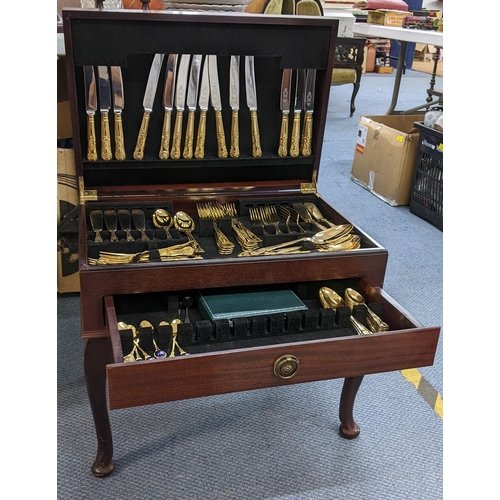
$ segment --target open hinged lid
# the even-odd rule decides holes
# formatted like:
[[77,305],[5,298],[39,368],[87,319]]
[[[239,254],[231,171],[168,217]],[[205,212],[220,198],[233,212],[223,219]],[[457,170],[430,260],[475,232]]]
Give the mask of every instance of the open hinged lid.
[[[242,13],[109,10],[66,9],[63,13],[69,93],[71,104],[75,159],[81,192],[88,194],[87,199],[103,199],[122,196],[177,196],[239,192],[249,194],[283,191],[297,193],[315,189],[325,126],[338,20],[313,17],[255,15]],[[206,130],[203,158],[184,158],[188,121],[188,106],[186,101],[183,116],[179,158],[160,159],[166,113],[163,100],[169,54],[178,54],[171,116],[169,149],[175,144],[176,100],[178,96],[181,54],[201,55],[199,86],[203,85],[203,69],[208,55],[216,55],[223,126],[227,157],[221,157],[216,122],[214,83],[210,81],[211,100],[206,113]],[[309,153],[299,148],[298,155],[290,155],[294,117],[295,93],[299,71],[316,79],[312,87],[305,83],[300,123],[301,136],[304,136],[306,116],[313,119]],[[134,156],[145,114],[145,94],[152,65],[156,54],[162,55],[156,92],[147,113],[148,125],[142,160]],[[292,69],[289,92],[288,139],[285,156],[278,154],[282,129],[281,89],[284,69]],[[245,56],[254,56],[258,134],[252,128],[252,114],[247,101]],[[100,89],[103,75],[108,75],[111,89],[121,91],[114,78],[117,67],[121,70],[123,101],[114,109],[113,91],[108,98]],[[233,115],[237,107],[238,114],[239,157],[230,157]],[[230,90],[230,68],[232,55],[240,56],[238,81],[239,93]],[[198,92],[194,117],[193,151],[196,147],[201,115],[199,101],[202,92]],[[94,121],[96,160],[88,161],[90,124]],[[120,118],[123,132],[126,159],[116,160]],[[111,159],[104,160],[106,139],[106,117],[108,122]],[[261,156],[254,154],[257,136],[260,140]],[[234,99],[239,94],[239,105]],[[250,102],[253,111],[256,102]]]

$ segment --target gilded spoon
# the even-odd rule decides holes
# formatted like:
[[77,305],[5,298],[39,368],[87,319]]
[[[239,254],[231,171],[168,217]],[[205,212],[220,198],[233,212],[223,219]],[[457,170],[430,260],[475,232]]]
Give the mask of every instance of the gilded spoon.
[[163,209],[159,208],[154,213],[152,218],[154,226],[160,229],[164,229],[167,239],[173,238],[172,237],[169,230],[172,226],[174,221],[172,217],[168,211]]
[[386,323],[376,314],[368,307],[365,300],[363,296],[355,290],[351,288],[346,288],[345,293],[345,301],[348,306],[352,308],[355,305],[362,305],[366,308],[367,312],[367,322],[369,327],[372,332],[381,332],[389,330],[389,325]]
[[[320,301],[323,307],[330,308],[336,311],[336,307],[346,306],[346,304],[342,298],[333,290],[327,287],[321,287],[319,293]],[[356,331],[358,335],[367,335],[373,333],[363,325],[355,318],[351,314],[350,321],[352,325]]]
[[174,216],[174,227],[181,232],[185,233],[189,240],[193,242],[195,246],[195,253],[203,253],[204,251],[199,244],[191,234],[195,227],[194,221],[190,215],[182,211],[177,211]]

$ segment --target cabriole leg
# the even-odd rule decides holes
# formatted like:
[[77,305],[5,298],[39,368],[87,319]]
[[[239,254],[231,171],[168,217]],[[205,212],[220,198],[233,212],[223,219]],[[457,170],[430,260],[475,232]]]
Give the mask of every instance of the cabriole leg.
[[110,352],[109,339],[106,338],[86,339],[84,357],[84,371],[88,395],[94,421],[97,436],[98,446],[96,459],[92,465],[92,471],[95,476],[100,477],[105,477],[112,473],[114,469],[114,464],[112,460],[113,450],[112,437],[107,405],[105,385],[106,379],[106,364],[110,362]]
[[363,375],[356,377],[349,377],[345,378],[341,395],[339,411],[339,416],[341,423],[339,427],[339,434],[346,439],[354,439],[359,435],[360,429],[353,419],[353,408],[355,399],[359,388],[363,379]]

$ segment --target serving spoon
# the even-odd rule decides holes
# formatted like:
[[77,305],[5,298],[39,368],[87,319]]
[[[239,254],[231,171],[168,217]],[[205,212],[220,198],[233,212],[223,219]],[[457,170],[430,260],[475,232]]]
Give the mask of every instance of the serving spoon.
[[185,233],[189,240],[193,242],[195,246],[195,253],[203,253],[204,251],[199,244],[191,234],[195,227],[194,221],[190,215],[183,211],[179,211],[174,214],[173,219],[174,227],[181,232]]
[[368,307],[365,300],[363,296],[355,290],[351,288],[346,288],[344,294],[346,305],[352,309],[354,305],[362,305],[366,308],[367,312],[367,322],[370,329],[373,333],[379,332],[388,331],[390,326],[386,323],[376,314]]
[[279,244],[260,248],[255,250],[245,251],[239,254],[240,257],[262,255],[291,245],[295,245],[301,242],[311,242],[316,245],[322,245],[326,244],[331,240],[351,231],[353,227],[351,224],[344,224],[321,231],[310,237],[304,237]]
[[[336,312],[337,307],[346,306],[343,298],[333,290],[327,287],[321,287],[319,293],[320,301],[323,307],[332,309]],[[363,325],[355,318],[351,314],[350,319],[351,323],[358,335],[368,335],[373,333]]]
[[164,229],[167,239],[172,238],[169,230],[172,225],[174,221],[172,217],[168,211],[163,209],[159,208],[153,214],[152,218],[154,226],[160,229]]

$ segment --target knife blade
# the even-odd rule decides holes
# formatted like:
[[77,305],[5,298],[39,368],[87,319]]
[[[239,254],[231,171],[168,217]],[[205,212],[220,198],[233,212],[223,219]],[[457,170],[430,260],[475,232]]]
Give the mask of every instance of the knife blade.
[[195,158],[199,159],[204,157],[204,148],[206,132],[206,115],[208,108],[210,93],[210,87],[208,69],[208,57],[205,57],[201,78],[199,93],[199,100],[200,114],[197,134],[197,138],[195,152],[194,154]]
[[300,122],[302,110],[304,106],[304,89],[306,73],[306,69],[296,69],[296,85],[294,109],[294,116],[293,120],[291,142],[290,151],[290,155],[294,157],[298,156],[300,151]]
[[239,157],[239,125],[238,121],[239,105],[239,78],[240,56],[236,56],[232,55],[230,59],[230,68],[229,97],[230,105],[232,109],[231,127],[230,148],[229,155],[234,158]]
[[290,106],[291,78],[292,70],[290,69],[284,69],[282,77],[280,101],[280,108],[282,112],[282,119],[278,152],[278,156],[286,156],[288,152],[288,126]]
[[260,142],[260,137],[257,113],[257,101],[255,77],[254,62],[254,56],[245,56],[245,77],[246,89],[247,105],[250,111],[251,117],[252,152],[252,157],[260,157],[262,153]]
[[164,54],[155,54],[149,74],[143,101],[143,115],[139,132],[135,149],[133,155],[134,159],[139,160],[143,160],[147,136],[150,116],[151,112],[152,113],[154,100],[156,93],[158,82],[164,56]]
[[101,158],[106,161],[111,160],[112,158],[111,142],[109,120],[109,111],[111,107],[111,93],[108,70],[107,66],[98,66],[97,70],[98,74],[98,84],[99,106],[101,117]]
[[189,54],[183,54],[180,59],[179,67],[177,71],[177,77],[175,97],[176,116],[175,121],[172,142],[172,147],[170,155],[172,159],[179,159],[181,155],[182,124],[186,98],[186,91],[191,55]]
[[96,82],[94,68],[93,66],[83,66],[85,94],[85,102],[87,117],[87,160],[92,161],[96,161],[98,157],[97,154],[95,127],[95,113],[97,109],[97,99]]
[[308,69],[305,87],[304,109],[305,111],[303,133],[301,143],[301,154],[304,156],[310,156],[311,154],[312,130],[313,120],[314,102],[315,88],[316,70],[312,69]]
[[166,67],[164,91],[163,94],[164,118],[163,123],[161,143],[159,155],[159,158],[164,160],[169,158],[170,142],[171,118],[174,97],[178,55],[176,54],[170,54],[167,59]]
[[115,158],[118,160],[125,160],[126,158],[122,120],[122,112],[124,108],[124,96],[123,81],[121,69],[119,66],[110,66],[111,82],[111,86],[113,97],[114,126],[115,144]]
[[210,100],[215,112],[216,129],[216,133],[218,148],[218,158],[227,158],[228,155],[226,146],[226,142],[223,124],[222,113],[222,106],[220,94],[220,89],[218,75],[217,60],[217,56],[213,55],[208,55],[208,67],[210,87]]
[[188,85],[188,91],[186,100],[186,104],[188,108],[188,118],[187,122],[185,144],[183,154],[183,158],[187,159],[191,159],[193,156],[194,128],[194,121],[197,104],[199,80],[200,78],[200,71],[202,55],[193,55]]

